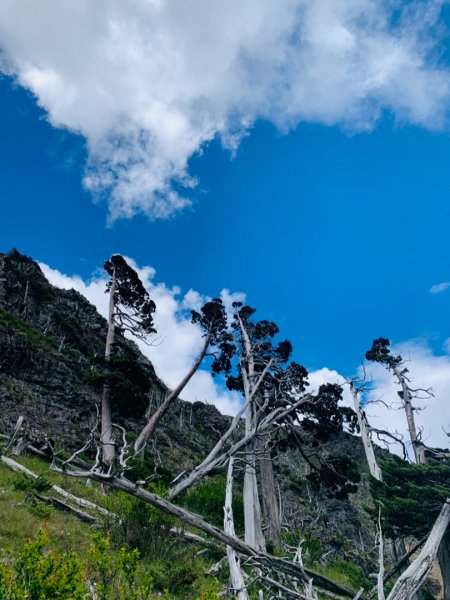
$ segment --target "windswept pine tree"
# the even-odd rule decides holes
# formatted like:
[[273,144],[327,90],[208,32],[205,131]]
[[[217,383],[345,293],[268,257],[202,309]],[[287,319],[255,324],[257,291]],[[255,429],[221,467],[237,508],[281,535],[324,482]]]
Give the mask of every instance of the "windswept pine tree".
[[[153,315],[156,309],[155,303],[150,298],[136,272],[121,255],[114,255],[104,263],[104,267],[110,278],[106,287],[106,291],[109,295],[108,328],[105,349],[105,366],[108,371],[111,366],[111,358],[114,353],[114,346],[116,329],[123,333],[127,332],[136,337],[145,341],[157,331],[154,326]],[[114,459],[116,454],[113,433],[111,397],[111,377],[107,371],[102,394],[101,427],[102,458],[104,465],[110,465]]]

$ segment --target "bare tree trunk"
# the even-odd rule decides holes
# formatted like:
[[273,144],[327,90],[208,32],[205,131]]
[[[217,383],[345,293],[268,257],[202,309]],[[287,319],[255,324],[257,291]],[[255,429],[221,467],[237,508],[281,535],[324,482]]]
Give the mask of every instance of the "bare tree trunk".
[[[54,492],[68,500],[73,502],[84,508],[95,510],[104,516],[116,516],[104,508],[88,500],[76,496],[68,492],[59,486],[53,484],[51,488],[53,492]],[[39,476],[37,474],[10,458],[2,455],[0,457],[0,461],[14,471],[24,473],[31,478],[36,480]]]
[[379,564],[379,570],[377,576],[377,596],[378,600],[385,600],[384,587],[384,577],[385,573],[384,560],[384,544],[382,528],[381,521],[381,511],[380,509],[378,514],[377,529],[377,540],[378,544]]
[[[265,551],[265,540],[262,530],[261,513],[256,472],[256,459],[255,455],[256,447],[255,439],[247,445],[245,456],[246,465],[244,475],[243,497],[244,511],[245,539],[246,543],[258,550]],[[239,324],[244,344],[246,367],[241,360],[241,370],[243,381],[244,395],[247,407],[246,411],[245,434],[247,435],[254,430],[257,424],[256,403],[256,396],[255,392],[256,378],[252,348],[248,333],[240,317]]]
[[246,463],[244,475],[243,497],[244,509],[245,541],[249,545],[259,551],[265,551],[265,539],[262,531],[261,516],[261,510],[259,498],[256,472],[255,445],[255,440],[249,444],[249,449],[246,453]]
[[442,539],[450,522],[450,504],[446,500],[436,521],[420,554],[402,574],[396,582],[387,600],[410,600],[423,584],[431,569],[432,563],[436,556]]
[[134,449],[137,454],[141,452],[151,437],[158,423],[163,417],[175,399],[179,396],[199,367],[206,355],[209,344],[212,336],[208,333],[205,338],[203,347],[198,357],[186,375],[174,390],[171,391],[154,413],[149,419],[137,438],[134,445]]
[[370,473],[377,481],[382,481],[382,473],[376,459],[373,446],[367,427],[367,425],[362,413],[357,390],[350,381],[350,387],[353,397],[355,410],[357,417],[358,423],[368,465]]
[[[408,554],[405,543],[404,539],[400,537],[394,538],[391,542],[391,552],[394,563],[397,563],[404,557]],[[409,567],[411,563],[408,557],[398,571],[401,573],[405,572]],[[411,595],[411,600],[418,600],[417,594]]]
[[416,463],[421,464],[425,464],[426,460],[425,455],[425,450],[418,436],[413,411],[411,393],[404,375],[397,367],[394,367],[394,372],[402,388],[402,395],[407,422],[408,429],[412,445]]
[[447,528],[447,530],[443,537],[440,545],[438,550],[437,557],[439,562],[443,583],[443,600],[450,600],[450,532]]
[[[231,546],[227,544],[227,555],[229,567],[231,587],[235,593],[236,597],[240,600],[248,600],[248,596],[240,566],[240,560],[239,556]],[[233,517],[232,502],[233,474],[234,458],[232,457],[229,462],[227,475],[226,490],[224,510],[224,532],[230,536],[235,537],[234,521]]]
[[114,340],[115,330],[115,301],[116,277],[114,269],[111,284],[109,302],[108,327],[105,349],[105,366],[107,371],[102,394],[101,429],[102,459],[105,465],[110,465],[113,461],[115,457],[115,448],[113,438],[112,420],[111,397],[110,362]]
[[205,459],[186,476],[181,478],[169,491],[169,499],[172,500],[182,493],[192,485],[203,478],[209,471],[210,466],[214,464],[220,452],[224,450],[225,444],[231,436],[239,424],[240,419],[246,407],[244,405],[234,417],[227,432],[221,437]]
[[264,520],[267,527],[266,532],[266,539],[270,540],[277,547],[281,547],[281,524],[276,486],[273,468],[273,464],[269,444],[269,434],[261,436],[258,453],[260,457],[259,462],[261,478],[261,495]]

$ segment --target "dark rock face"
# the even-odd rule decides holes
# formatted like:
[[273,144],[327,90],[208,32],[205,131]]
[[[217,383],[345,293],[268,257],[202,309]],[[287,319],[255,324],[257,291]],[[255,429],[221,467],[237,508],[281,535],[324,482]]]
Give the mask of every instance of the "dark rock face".
[[[100,404],[99,390],[88,380],[94,358],[103,356],[107,326],[106,321],[86,299],[74,290],[68,291],[55,288],[47,281],[37,263],[13,249],[0,257],[0,433],[10,434],[19,415],[25,416],[27,435],[34,441],[42,441],[49,436],[58,446],[70,449],[79,448],[86,440],[89,430],[96,422],[96,405]],[[323,493],[315,491],[305,482],[308,467],[294,446],[275,453],[275,473],[281,492],[284,524],[291,530],[300,529],[305,536],[308,532],[320,541],[324,552],[330,550],[339,554],[362,555],[373,546],[373,532],[369,518],[362,506],[369,501],[366,478],[356,492],[346,501],[331,500]],[[177,400],[156,431],[154,443],[147,449],[173,476],[198,464],[227,428],[230,418],[221,415],[215,407],[198,402],[191,404]],[[121,338],[120,342],[144,368],[151,382],[147,403],[150,411],[161,402],[166,392],[166,387],[158,378],[151,364],[132,342]],[[365,473],[365,460],[362,446],[357,438],[345,434],[333,437],[319,452],[333,456],[345,454],[354,459]],[[129,432],[137,431],[142,424],[142,418],[127,418],[121,421]]]
[[[37,263],[13,249],[5,254],[0,254],[0,412],[0,432],[7,433],[11,431],[19,415],[24,415],[27,433],[33,440],[40,441],[47,436],[58,441],[59,445],[74,448],[83,443],[96,418],[96,407],[101,401],[98,386],[92,385],[89,378],[96,357],[103,357],[108,323],[83,296],[74,290],[57,289],[48,282]],[[198,402],[193,405],[177,400],[156,435],[160,452],[168,455],[167,459],[174,470],[191,467],[217,437],[217,432],[225,430],[228,420],[213,407]],[[158,378],[151,363],[142,355],[134,343],[119,336],[119,343],[133,359],[140,363],[151,383],[146,403],[150,409],[162,402],[167,388]],[[128,418],[126,424],[129,430],[137,430],[143,420]],[[169,458],[173,455],[177,456],[176,460]]]

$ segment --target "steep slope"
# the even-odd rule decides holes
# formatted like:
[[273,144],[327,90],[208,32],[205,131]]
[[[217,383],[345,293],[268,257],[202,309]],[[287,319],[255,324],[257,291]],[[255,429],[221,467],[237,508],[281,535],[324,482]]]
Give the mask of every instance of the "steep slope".
[[[19,415],[25,416],[25,428],[31,440],[42,441],[47,436],[70,448],[74,448],[84,441],[96,417],[96,406],[100,404],[99,385],[92,376],[97,362],[103,356],[107,325],[106,321],[84,297],[74,290],[68,291],[56,288],[48,282],[36,262],[12,249],[8,254],[0,254],[0,406],[1,414],[0,431],[5,434],[11,431]],[[215,408],[201,403],[186,406],[179,401],[165,420],[164,426],[158,433],[160,449],[179,446],[177,461],[183,463],[183,450],[187,450],[192,459],[201,454],[209,444],[209,437],[215,430],[222,431],[228,422]],[[141,418],[147,407],[162,401],[166,388],[156,375],[153,366],[140,352],[134,343],[119,336],[119,352],[126,356],[128,363],[140,367],[139,376],[149,381],[148,390],[141,392],[131,389],[124,389],[117,406],[116,420],[127,420],[130,429],[134,429],[132,420]],[[185,421],[189,422],[190,428],[182,427]]]

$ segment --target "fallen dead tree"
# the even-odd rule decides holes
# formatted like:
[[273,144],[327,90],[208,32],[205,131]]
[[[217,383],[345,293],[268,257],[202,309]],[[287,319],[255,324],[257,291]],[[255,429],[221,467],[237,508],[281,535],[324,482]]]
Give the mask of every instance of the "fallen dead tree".
[[[206,534],[219,542],[231,547],[240,555],[246,557],[246,566],[259,567],[267,573],[274,573],[291,578],[299,582],[308,583],[311,579],[315,586],[340,597],[355,599],[357,592],[322,575],[283,558],[272,556],[264,552],[257,551],[240,539],[226,533],[217,527],[207,522],[198,515],[176,505],[156,494],[148,491],[124,477],[118,477],[98,471],[90,471],[61,468],[54,462],[51,467],[54,471],[74,477],[91,479],[115,489],[123,491],[179,519],[184,523]],[[368,600],[363,596],[357,596],[362,600]]]
[[[59,486],[52,484],[51,489],[54,492],[67,500],[72,502],[83,508],[94,510],[103,516],[113,517],[114,515],[106,509],[86,499],[74,495],[68,492]],[[14,471],[23,473],[33,479],[37,479],[38,475],[26,467],[11,458],[1,455],[0,459],[2,463]]]

